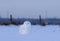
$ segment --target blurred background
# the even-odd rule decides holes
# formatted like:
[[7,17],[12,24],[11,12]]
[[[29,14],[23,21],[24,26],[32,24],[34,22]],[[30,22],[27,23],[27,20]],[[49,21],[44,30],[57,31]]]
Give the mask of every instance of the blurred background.
[[12,14],[14,18],[38,18],[39,14],[40,16],[41,14],[42,18],[60,18],[60,0],[0,0],[0,17],[5,18],[9,18],[10,14]]

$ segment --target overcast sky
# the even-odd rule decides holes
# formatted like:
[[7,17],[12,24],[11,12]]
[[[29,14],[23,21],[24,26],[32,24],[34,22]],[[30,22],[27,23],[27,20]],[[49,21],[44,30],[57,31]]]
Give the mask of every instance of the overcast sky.
[[12,17],[18,18],[19,16],[19,18],[23,17],[21,18],[25,17],[26,19],[26,17],[31,18],[38,18],[39,14],[40,16],[41,14],[42,18],[55,18],[53,17],[58,18],[60,18],[60,0],[0,0],[0,16],[6,18],[4,17],[9,17],[9,14],[12,14],[14,16]]

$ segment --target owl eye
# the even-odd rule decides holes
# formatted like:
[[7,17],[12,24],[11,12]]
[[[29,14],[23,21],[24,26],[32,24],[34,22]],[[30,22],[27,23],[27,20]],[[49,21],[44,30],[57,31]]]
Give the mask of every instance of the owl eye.
[[28,22],[30,21],[25,21],[24,24],[28,24],[27,25],[32,23]]
[[25,23],[28,24],[30,23]]

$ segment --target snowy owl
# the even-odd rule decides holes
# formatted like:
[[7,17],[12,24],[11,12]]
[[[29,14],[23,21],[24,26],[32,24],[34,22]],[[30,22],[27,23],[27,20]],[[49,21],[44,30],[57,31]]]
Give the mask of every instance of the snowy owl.
[[31,23],[29,21],[25,21],[21,26],[20,24],[19,33],[22,34],[28,34],[30,32],[31,28]]

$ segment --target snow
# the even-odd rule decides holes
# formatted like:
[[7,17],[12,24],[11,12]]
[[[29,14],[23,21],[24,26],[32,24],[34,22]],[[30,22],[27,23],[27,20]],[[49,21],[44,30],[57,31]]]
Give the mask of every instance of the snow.
[[21,35],[19,31],[20,25],[15,26],[17,25],[10,25],[6,26],[4,25],[0,25],[0,41],[60,41],[60,26],[58,25],[48,25],[44,26],[36,25],[31,25],[31,29],[29,33],[30,34],[25,35]]

